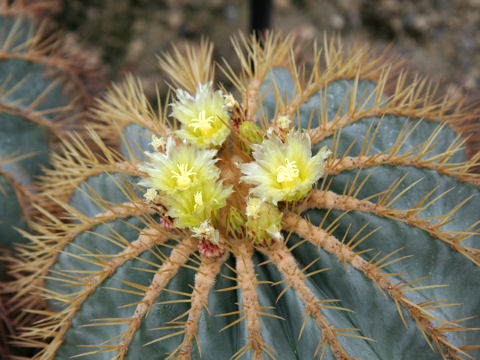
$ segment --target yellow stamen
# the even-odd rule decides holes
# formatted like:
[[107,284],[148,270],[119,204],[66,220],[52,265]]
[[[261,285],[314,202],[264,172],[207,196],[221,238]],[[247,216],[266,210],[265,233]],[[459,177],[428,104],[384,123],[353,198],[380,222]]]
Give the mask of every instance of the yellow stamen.
[[172,177],[178,179],[176,180],[177,186],[177,187],[181,189],[185,189],[191,184],[192,180],[192,179],[189,177],[197,174],[193,172],[192,168],[188,168],[188,164],[184,163],[180,163],[182,164],[177,164],[178,172],[176,171],[172,171]]
[[193,128],[194,132],[195,131],[199,130],[202,135],[205,136],[210,134],[212,129],[212,125],[211,125],[214,121],[214,116],[209,115],[211,116],[206,117],[206,112],[207,111],[204,110],[200,111],[197,118],[192,119],[190,124],[188,124],[188,126]]
[[276,170],[277,172],[277,182],[280,183],[287,183],[285,184],[293,183],[299,176],[299,170],[296,165],[296,161],[291,161],[287,158],[286,160],[285,158],[285,166],[283,165],[278,166]]
[[196,211],[199,206],[203,206],[203,197],[201,192],[197,192],[194,196],[195,205],[194,206],[194,211]]

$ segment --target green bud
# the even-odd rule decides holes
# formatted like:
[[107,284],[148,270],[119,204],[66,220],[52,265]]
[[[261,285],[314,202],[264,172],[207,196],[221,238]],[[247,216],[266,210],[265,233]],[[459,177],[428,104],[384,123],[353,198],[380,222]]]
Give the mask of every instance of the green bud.
[[256,245],[269,245],[276,241],[281,241],[283,238],[281,234],[281,226],[282,214],[278,209],[278,208],[270,203],[265,202],[257,198],[250,198],[247,202],[246,215],[247,213],[247,234]]
[[254,123],[247,121],[245,121],[240,124],[239,130],[241,136],[251,144],[260,144],[263,140],[263,131]]
[[244,231],[246,220],[246,219],[245,215],[240,212],[235,206],[231,206],[228,213],[227,218],[227,231],[232,234],[238,237],[242,237]]

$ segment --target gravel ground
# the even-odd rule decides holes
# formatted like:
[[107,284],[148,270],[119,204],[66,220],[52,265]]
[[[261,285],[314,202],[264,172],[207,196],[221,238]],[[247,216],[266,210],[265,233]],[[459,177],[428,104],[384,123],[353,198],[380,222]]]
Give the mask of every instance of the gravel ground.
[[[305,40],[321,39],[324,33],[340,33],[347,44],[355,40],[370,43],[381,49],[391,43],[393,52],[409,60],[409,68],[413,71],[440,81],[444,84],[456,85],[477,100],[480,93],[480,0],[273,0],[272,29],[285,31],[294,30]],[[229,38],[240,31],[247,32],[249,28],[249,2],[240,0],[102,0],[65,0],[56,18],[58,25],[66,29],[76,41],[85,45],[90,53],[103,65],[109,81],[119,80],[126,73],[131,72],[142,78],[149,93],[153,95],[155,83],[161,84],[161,89],[166,89],[162,75],[158,68],[156,55],[169,48],[170,43],[198,42],[203,35],[215,42],[217,58],[233,59]]]

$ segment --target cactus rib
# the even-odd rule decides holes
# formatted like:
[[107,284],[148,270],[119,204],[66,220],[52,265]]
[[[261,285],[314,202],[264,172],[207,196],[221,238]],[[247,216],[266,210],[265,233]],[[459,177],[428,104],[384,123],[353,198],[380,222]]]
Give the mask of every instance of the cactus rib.
[[[307,239],[319,247],[335,255],[339,259],[350,265],[361,272],[373,281],[380,291],[385,292],[392,298],[397,306],[400,317],[403,319],[402,311],[398,306],[406,310],[415,321],[419,327],[427,342],[431,345],[429,338],[431,338],[442,355],[445,355],[442,346],[447,347],[446,355],[454,359],[462,359],[459,353],[469,356],[450,343],[443,333],[440,326],[436,327],[431,321],[441,322],[442,326],[448,325],[453,327],[454,331],[467,331],[471,329],[461,327],[454,321],[450,321],[439,318],[433,315],[420,304],[415,304],[402,294],[412,289],[400,289],[400,284],[394,285],[387,278],[390,274],[384,270],[380,271],[386,264],[380,264],[389,258],[385,256],[376,262],[368,262],[361,257],[359,253],[353,251],[355,244],[349,245],[345,245],[326,231],[318,227],[314,226],[300,216],[291,214],[285,218],[286,229],[294,232]],[[341,355],[335,355],[337,359],[342,359]],[[441,285],[433,285],[437,287]]]
[[[172,119],[162,101],[156,112],[146,99],[139,82],[129,76],[123,86],[115,86],[92,114],[99,121],[89,133],[99,152],[91,151],[86,143],[76,138],[64,142],[64,153],[54,158],[55,167],[46,172],[41,203],[45,217],[34,228],[37,232],[14,270],[25,274],[11,286],[28,285],[27,303],[40,295],[47,299],[43,309],[32,308],[46,318],[26,329],[20,339],[25,345],[42,347],[36,359],[88,356],[100,359],[166,358],[179,359],[247,358],[396,359],[416,357],[451,359],[473,358],[472,352],[479,346],[470,332],[479,326],[470,315],[478,308],[477,290],[480,253],[474,241],[479,231],[473,196],[479,194],[477,175],[470,173],[480,158],[465,159],[466,140],[461,137],[475,113],[462,106],[462,99],[437,100],[434,86],[419,78],[408,84],[406,75],[395,76],[396,67],[383,63],[386,56],[372,57],[368,47],[357,47],[346,55],[337,39],[327,41],[322,50],[314,49],[312,72],[297,64],[295,38],[268,34],[261,44],[257,39],[236,38],[233,44],[243,69],[236,73],[225,63],[225,70],[241,97],[225,94],[225,104],[215,98],[219,108],[230,111],[228,142],[215,148],[183,138],[179,127],[191,127],[200,136],[215,133],[214,112],[207,106],[196,108],[207,96],[192,105],[197,94],[223,94],[213,89],[212,46],[203,41],[198,50],[189,47],[185,56],[176,48],[160,61],[180,88],[171,108],[181,109],[182,119]],[[250,132],[240,132],[240,123],[251,120]],[[208,171],[193,166],[196,162],[204,164]],[[139,247],[131,248],[149,234]]]

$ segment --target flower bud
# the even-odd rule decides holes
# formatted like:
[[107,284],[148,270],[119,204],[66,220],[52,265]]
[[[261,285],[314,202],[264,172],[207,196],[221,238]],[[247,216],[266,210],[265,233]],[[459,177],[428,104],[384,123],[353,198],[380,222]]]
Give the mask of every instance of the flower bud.
[[245,227],[246,219],[245,215],[240,212],[237,207],[231,206],[228,213],[226,222],[227,226],[227,231],[231,234],[232,234],[238,238],[241,237],[244,232]]
[[269,245],[275,241],[279,241],[283,240],[281,233],[281,226],[282,214],[277,207],[258,198],[249,198],[247,202],[246,212],[247,216],[247,233],[248,235],[256,245]]
[[246,145],[247,147],[246,151],[250,151],[250,147],[248,145],[253,144],[260,144],[263,140],[263,131],[254,123],[247,121],[245,121],[240,124],[239,131],[242,138],[245,139],[248,144]]

